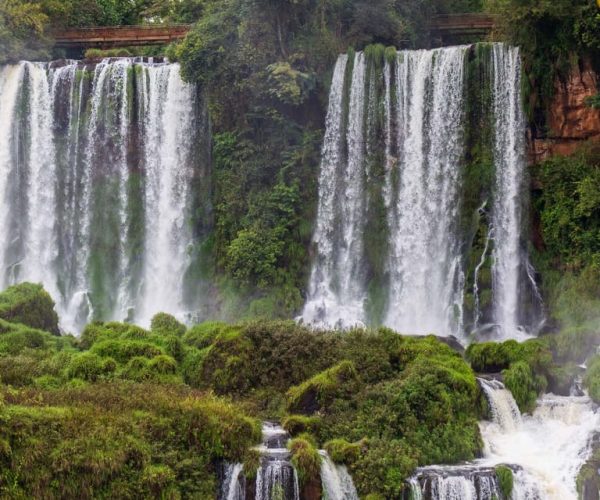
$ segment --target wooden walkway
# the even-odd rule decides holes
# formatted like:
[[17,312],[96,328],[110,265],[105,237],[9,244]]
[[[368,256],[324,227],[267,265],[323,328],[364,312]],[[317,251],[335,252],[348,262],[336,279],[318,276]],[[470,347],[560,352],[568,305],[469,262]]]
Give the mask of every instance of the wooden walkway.
[[190,25],[172,25],[170,26],[126,26],[68,29],[55,32],[53,36],[57,47],[66,48],[107,48],[149,45],[162,45],[184,38],[190,29]]
[[490,33],[494,27],[495,23],[495,18],[489,14],[456,14],[440,16],[436,16],[430,24],[430,30],[435,34],[443,36],[450,36],[452,37],[470,35],[477,36],[484,36]]
[[[162,45],[181,39],[187,34],[191,27],[190,25],[171,25],[169,26],[123,26],[69,29],[58,31],[53,34],[57,47],[77,49],[96,48],[108,48],[144,45]],[[492,30],[494,25],[494,17],[484,14],[453,14],[455,15],[436,16],[429,25],[432,34],[443,38],[468,35],[477,36],[484,36]]]

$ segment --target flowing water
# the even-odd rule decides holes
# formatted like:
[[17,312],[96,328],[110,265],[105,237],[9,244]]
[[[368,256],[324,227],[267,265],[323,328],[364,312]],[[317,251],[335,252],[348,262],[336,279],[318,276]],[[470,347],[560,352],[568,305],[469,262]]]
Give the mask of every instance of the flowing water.
[[0,288],[23,280],[41,282],[56,300],[63,329],[77,332],[89,319],[127,319],[146,324],[155,312],[164,311],[181,315],[192,305],[185,281],[209,215],[209,128],[204,103],[196,88],[181,81],[178,65],[130,59],[105,60],[93,66],[70,60],[46,64],[25,62],[0,68],[0,229],[6,237],[0,239]]
[[350,475],[344,465],[336,465],[329,456],[326,451],[320,449],[319,453],[322,459],[321,466],[321,476],[323,492],[323,500],[358,500],[359,498]]
[[579,470],[590,456],[593,437],[600,427],[600,412],[587,396],[556,396],[548,393],[538,400],[537,408],[532,415],[521,415],[512,395],[501,382],[495,380],[479,379],[480,384],[489,402],[492,420],[481,422],[480,426],[484,445],[484,457],[472,463],[455,466],[435,466],[419,468],[409,483],[415,495],[436,500],[475,499],[480,500],[492,500],[495,494],[499,499],[499,483],[493,467],[505,464],[513,470],[514,484],[512,500],[577,500],[576,479]]
[[[540,305],[521,236],[527,199],[525,191],[525,128],[520,101],[520,59],[518,49],[494,43],[477,62],[473,45],[428,50],[402,51],[382,64],[373,56],[360,52],[350,61],[348,55],[340,56],[334,69],[320,171],[318,216],[313,240],[314,256],[308,296],[301,319],[310,324],[347,327],[359,324],[383,324],[405,333],[432,333],[462,337],[477,329],[480,319],[493,326],[496,338],[519,338],[535,328],[527,315]],[[495,176],[486,188],[492,199],[480,200],[479,211],[491,210],[484,249],[472,249],[473,233],[471,222],[478,211],[467,212],[466,131],[481,124],[469,122],[468,109],[476,105],[468,99],[472,66],[484,69],[493,104],[484,117],[491,130],[490,148]],[[492,304],[484,310],[480,301],[482,268],[488,261],[488,253],[492,256],[490,265]],[[477,251],[477,260],[471,268],[470,255]],[[466,312],[466,295],[474,296]],[[530,300],[520,299],[524,294],[534,297]],[[377,220],[373,214],[385,214]]]

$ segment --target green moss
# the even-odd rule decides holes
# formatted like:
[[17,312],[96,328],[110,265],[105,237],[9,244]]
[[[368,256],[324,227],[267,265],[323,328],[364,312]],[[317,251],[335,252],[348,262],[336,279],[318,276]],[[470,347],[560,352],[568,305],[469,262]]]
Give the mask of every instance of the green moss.
[[499,485],[501,493],[505,499],[510,499],[512,495],[513,487],[513,473],[511,469],[505,466],[500,465],[495,467],[495,470]]
[[357,380],[357,374],[354,364],[350,361],[342,361],[333,367],[318,374],[298,386],[290,388],[287,393],[288,407],[289,410],[301,413],[312,413],[327,406],[334,398],[342,397],[346,394],[350,394],[356,386]]
[[176,320],[176,318],[171,315],[164,313],[159,313],[154,315],[151,321],[151,332],[163,336],[173,335],[179,337],[183,336],[186,331],[186,326]]
[[325,443],[324,447],[333,461],[335,462],[349,465],[355,463],[360,457],[363,447],[369,446],[363,440],[355,443],[350,443],[343,439],[334,439]]
[[290,441],[288,448],[291,453],[291,462],[295,469],[298,475],[298,480],[302,486],[310,482],[319,480],[321,459],[317,449],[308,440],[301,438],[295,438]]
[[282,426],[290,435],[295,436],[301,433],[316,433],[320,424],[320,418],[316,416],[295,415],[291,415],[284,418]]
[[527,362],[523,361],[519,361],[511,363],[510,367],[502,372],[505,385],[511,392],[517,403],[521,412],[532,412],[535,407],[538,394],[542,393],[546,389],[547,383],[546,379],[541,376],[536,376]]
[[585,375],[584,380],[584,384],[588,390],[590,396],[596,403],[600,403],[600,355],[596,355],[589,361],[587,369]]
[[10,322],[23,324],[33,328],[44,330],[57,335],[59,334],[58,321],[58,317],[54,309],[55,304],[49,294],[43,289],[42,285],[29,283],[22,283],[10,287],[0,294],[0,318]]

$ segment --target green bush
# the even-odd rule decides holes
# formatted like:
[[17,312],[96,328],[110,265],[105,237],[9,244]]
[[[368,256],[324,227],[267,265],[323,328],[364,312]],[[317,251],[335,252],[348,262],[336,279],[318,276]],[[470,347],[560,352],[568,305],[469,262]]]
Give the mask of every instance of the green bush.
[[59,336],[58,316],[54,309],[55,304],[49,294],[43,289],[42,285],[29,283],[23,283],[9,287],[0,294],[0,318],[10,322],[23,324],[36,329],[44,330]]
[[125,363],[133,357],[141,356],[149,358],[163,354],[163,349],[154,344],[146,341],[136,340],[106,340],[95,343],[89,351],[102,357],[110,357],[121,363]]
[[355,463],[360,457],[363,448],[366,448],[366,444],[363,440],[355,443],[350,443],[343,439],[334,439],[327,442],[324,446],[332,460],[335,462],[349,465]]
[[291,453],[291,462],[296,470],[300,484],[304,485],[310,482],[319,480],[320,474],[320,470],[321,458],[317,450],[308,440],[301,438],[295,438],[290,441],[288,448]]
[[299,434],[307,432],[310,433],[316,433],[320,424],[320,418],[316,416],[294,415],[290,415],[285,417],[282,423],[282,426],[290,435],[295,436]]
[[72,358],[67,369],[68,378],[77,378],[88,381],[94,382],[103,377],[113,373],[116,369],[116,362],[111,358],[104,358],[92,353],[83,353]]
[[532,369],[528,363],[524,361],[518,361],[511,364],[510,367],[502,372],[505,385],[511,392],[517,403],[521,412],[532,412],[535,407],[537,396],[546,389],[547,383],[544,377],[535,375]]
[[341,362],[329,369],[316,375],[298,386],[290,388],[287,393],[288,405],[288,410],[305,414],[310,414],[325,407],[332,402],[334,398],[342,398],[351,394],[356,390],[358,381],[356,370],[354,364],[350,361],[345,361]]
[[513,484],[513,473],[511,469],[505,466],[500,465],[495,467],[495,471],[503,498],[508,499],[512,498]]
[[186,327],[171,315],[164,313],[159,313],[154,315],[151,321],[151,332],[163,336],[173,335],[177,337],[182,337],[186,332]]
[[584,379],[584,384],[588,390],[590,396],[595,402],[600,404],[600,355],[596,355],[589,361],[586,373]]

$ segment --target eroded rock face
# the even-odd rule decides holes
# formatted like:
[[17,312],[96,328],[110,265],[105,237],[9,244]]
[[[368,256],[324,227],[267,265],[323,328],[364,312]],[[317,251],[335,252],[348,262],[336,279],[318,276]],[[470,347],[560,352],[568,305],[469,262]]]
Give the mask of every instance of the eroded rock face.
[[557,79],[555,86],[555,93],[548,116],[548,135],[544,138],[533,138],[532,143],[532,160],[537,162],[555,154],[566,155],[573,153],[581,141],[594,138],[600,139],[600,110],[591,108],[585,104],[586,98],[598,94],[600,87],[600,79],[588,61],[583,61],[578,65],[574,65],[568,78],[563,81]]

